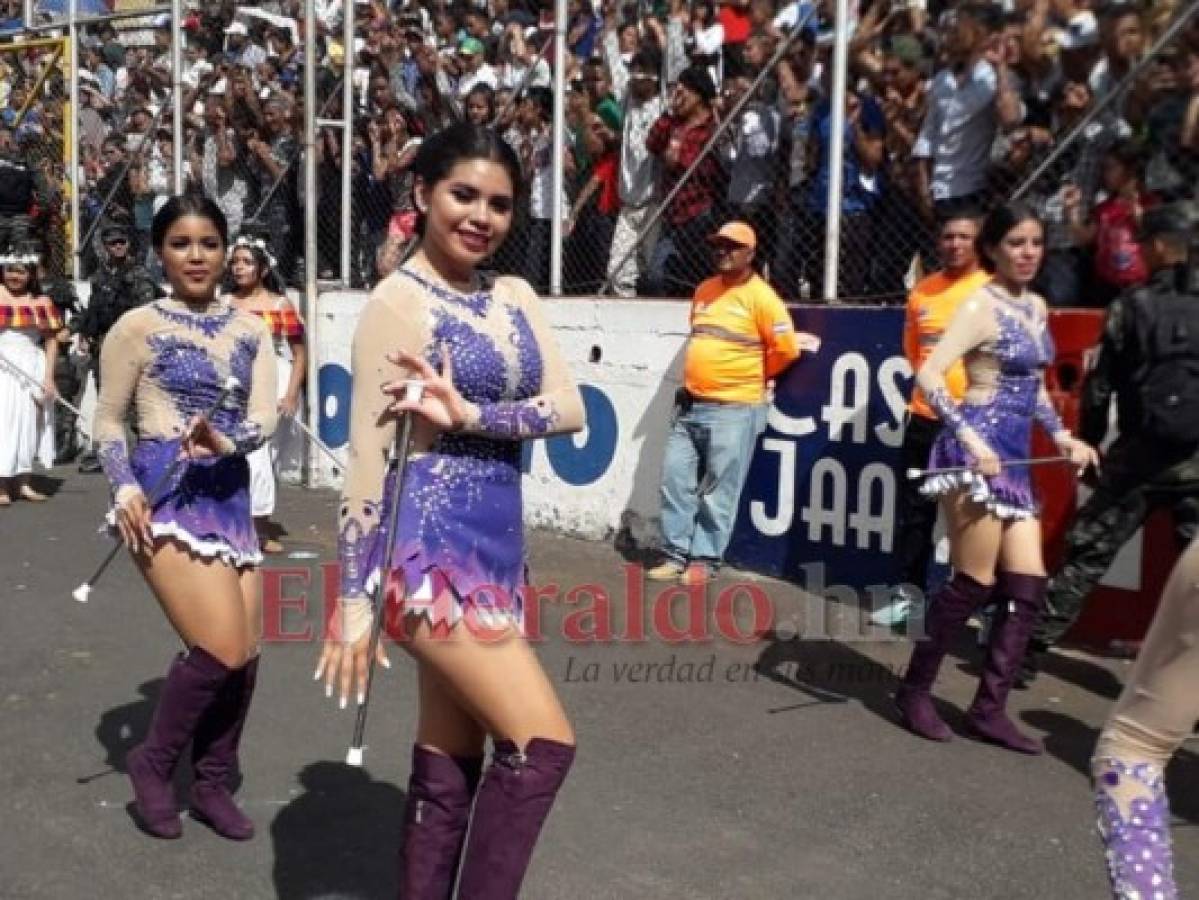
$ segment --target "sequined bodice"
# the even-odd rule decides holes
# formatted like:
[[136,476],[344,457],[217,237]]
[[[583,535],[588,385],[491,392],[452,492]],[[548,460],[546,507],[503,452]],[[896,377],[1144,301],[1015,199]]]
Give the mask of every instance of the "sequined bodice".
[[[527,400],[542,391],[543,360],[527,316],[514,300],[508,299],[488,288],[471,294],[461,294],[432,283],[410,269],[400,268],[400,274],[419,284],[436,299],[430,306],[430,339],[424,355],[434,368],[443,369],[443,353],[449,354],[455,386],[465,399],[477,404]],[[476,435],[447,434],[440,436],[431,451],[448,455],[502,460],[513,465],[519,464],[520,446],[513,442]]]
[[1055,348],[1046,323],[1042,322],[1039,336],[1034,336],[1026,325],[1017,314],[1005,308],[1001,301],[995,304],[998,334],[990,351],[996,356],[1000,364],[1001,377],[1025,376],[1034,375],[1039,377],[1039,372],[1053,359]]

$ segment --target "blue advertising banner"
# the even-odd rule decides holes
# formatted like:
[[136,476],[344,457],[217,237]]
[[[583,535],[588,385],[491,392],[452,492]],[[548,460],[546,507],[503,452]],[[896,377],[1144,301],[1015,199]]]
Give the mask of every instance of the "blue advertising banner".
[[913,372],[901,349],[904,309],[821,307],[806,307],[792,311],[796,327],[822,339],[818,353],[806,353],[779,380],[766,431],[760,440],[741,499],[737,522],[726,559],[739,567],[807,584],[811,564],[822,563],[825,584],[836,583],[856,588],[894,583],[895,516],[901,483],[900,458],[904,415]]

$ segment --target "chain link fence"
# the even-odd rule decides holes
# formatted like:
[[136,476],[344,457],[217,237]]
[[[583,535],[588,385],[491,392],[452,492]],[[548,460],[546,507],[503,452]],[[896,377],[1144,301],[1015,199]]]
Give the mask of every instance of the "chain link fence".
[[5,131],[2,165],[17,167],[29,176],[28,180],[12,171],[13,184],[32,183],[32,196],[7,198],[5,202],[27,204],[22,210],[14,209],[17,219],[6,222],[11,233],[4,236],[5,243],[35,238],[43,244],[47,273],[58,276],[70,269],[69,186],[66,163],[71,119],[65,76],[69,68],[67,42],[61,39],[16,41],[0,45],[0,105]]
[[[685,297],[712,268],[704,238],[730,218],[748,221],[758,233],[757,267],[787,301],[901,304],[912,284],[937,265],[935,236],[940,220],[957,209],[984,212],[1017,195],[1031,204],[1046,221],[1047,255],[1037,288],[1056,306],[1103,306],[1123,287],[1144,275],[1135,238],[1135,212],[1156,203],[1196,199],[1199,151],[1195,118],[1197,22],[1193,4],[1178,4],[1171,15],[1145,15],[1133,5],[1107,14],[1088,43],[1054,58],[1042,82],[1033,82],[1032,67],[1022,63],[1024,19],[1012,14],[991,34],[991,57],[1003,54],[1015,104],[1006,121],[999,96],[967,139],[979,145],[972,160],[964,155],[947,178],[935,170],[952,154],[938,144],[940,123],[929,123],[931,77],[947,77],[937,44],[862,21],[851,42],[839,224],[840,237],[835,296],[824,283],[830,165],[832,45],[827,31],[813,29],[782,36],[755,35],[738,51],[703,67],[717,91],[714,120],[700,130],[704,139],[717,132],[709,159],[689,168],[695,147],[677,149],[681,117],[672,122],[671,146],[657,155],[657,189],[652,210],[609,211],[587,187],[604,131],[595,94],[588,95],[589,65],[566,99],[572,134],[568,173],[570,215],[563,281],[565,294],[591,294],[598,279],[606,293]],[[611,267],[617,257],[641,260],[636,286],[605,283],[604,267]],[[1119,40],[1136,42],[1127,76],[1110,62]],[[685,168],[684,183],[671,201],[661,200]],[[943,40],[957,26],[950,14],[938,26]],[[637,228],[659,212],[661,228]],[[666,104],[688,103],[676,90]],[[629,241],[625,219],[635,225]]]

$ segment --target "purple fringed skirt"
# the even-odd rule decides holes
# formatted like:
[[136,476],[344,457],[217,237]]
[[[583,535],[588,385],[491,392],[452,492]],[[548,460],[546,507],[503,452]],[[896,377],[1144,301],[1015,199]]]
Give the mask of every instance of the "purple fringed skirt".
[[[522,515],[521,476],[519,466],[506,461],[431,452],[409,460],[388,585],[386,621],[390,635],[400,641],[399,620],[407,614],[423,615],[436,630],[451,629],[464,619],[469,627],[490,630],[512,627],[523,631],[526,563]],[[376,583],[382,563],[383,541],[376,541],[368,560],[369,584]],[[394,475],[388,475],[380,519],[383,529],[390,524],[390,501],[394,494]]]
[[[1009,377],[1001,378],[995,397],[987,404],[962,404],[959,409],[966,422],[1003,461],[1027,459],[1030,453],[1033,415],[1039,382],[1035,377]],[[998,518],[1012,520],[1038,516],[1039,506],[1034,496],[1029,468],[1025,466],[1003,467],[998,476],[986,477],[972,471],[965,471],[926,476],[920,490],[925,496],[940,497],[957,490],[965,490],[973,501],[980,504]],[[943,428],[931,448],[928,469],[936,469],[969,466],[974,462],[949,428]]]
[[220,560],[236,568],[257,566],[262,559],[251,513],[249,490],[249,468],[244,456],[231,456],[187,461],[181,465],[158,496],[149,495],[180,450],[178,440],[145,440],[136,444],[130,459],[131,468],[152,507],[151,530],[155,537],[170,537],[184,545],[197,556]]

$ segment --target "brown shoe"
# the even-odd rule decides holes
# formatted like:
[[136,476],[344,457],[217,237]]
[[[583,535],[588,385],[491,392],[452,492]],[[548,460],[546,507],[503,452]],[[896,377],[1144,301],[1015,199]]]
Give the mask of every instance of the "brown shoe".
[[672,559],[669,559],[646,571],[645,575],[649,580],[658,581],[677,581],[684,572],[684,566],[680,563]]

